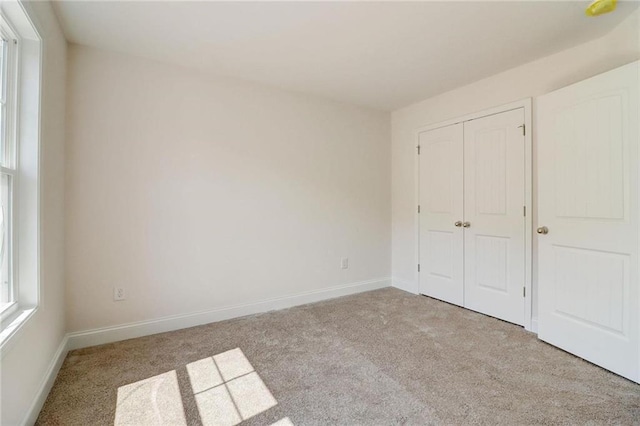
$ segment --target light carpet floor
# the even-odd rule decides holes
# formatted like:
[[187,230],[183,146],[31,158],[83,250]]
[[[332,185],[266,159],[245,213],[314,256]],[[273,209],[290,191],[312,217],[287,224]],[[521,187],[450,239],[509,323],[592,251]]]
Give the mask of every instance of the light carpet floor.
[[244,421],[243,425],[270,425],[287,418],[295,425],[361,425],[494,424],[515,425],[542,424],[640,424],[640,386],[542,342],[520,327],[432,299],[389,288],[308,305],[74,351],[68,354],[37,422],[41,425],[113,425],[115,420],[118,388],[161,374],[175,371],[185,419],[188,425],[203,424],[186,365],[237,348],[241,350],[275,400],[277,404]]

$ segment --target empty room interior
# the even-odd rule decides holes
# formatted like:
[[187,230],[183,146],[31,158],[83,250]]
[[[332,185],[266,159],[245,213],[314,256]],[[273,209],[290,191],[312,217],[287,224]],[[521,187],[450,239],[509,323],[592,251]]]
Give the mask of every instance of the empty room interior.
[[372,425],[640,425],[640,1],[553,1],[293,2],[0,0],[0,161],[1,165],[0,416],[1,425],[233,426]]

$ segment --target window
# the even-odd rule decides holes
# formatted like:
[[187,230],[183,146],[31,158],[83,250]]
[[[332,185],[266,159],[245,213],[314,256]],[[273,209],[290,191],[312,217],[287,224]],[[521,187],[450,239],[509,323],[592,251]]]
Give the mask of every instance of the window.
[[0,0],[0,208],[0,352],[37,312],[40,298],[40,172],[39,168],[40,136],[40,104],[42,73],[42,40],[28,13],[29,5],[15,0]]
[[0,148],[1,185],[0,234],[1,239],[0,248],[1,269],[0,276],[0,315],[5,315],[11,312],[16,306],[16,280],[15,255],[16,241],[14,229],[15,219],[15,209],[18,189],[17,184],[17,159],[16,126],[17,110],[16,106],[17,90],[16,49],[17,43],[15,38],[6,24],[2,22],[0,29]]

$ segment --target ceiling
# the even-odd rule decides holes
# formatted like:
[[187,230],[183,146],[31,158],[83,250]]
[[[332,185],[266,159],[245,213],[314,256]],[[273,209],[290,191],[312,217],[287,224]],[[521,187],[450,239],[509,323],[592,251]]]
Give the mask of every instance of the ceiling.
[[619,3],[616,12],[595,18],[587,18],[583,12],[590,1],[514,2],[183,2],[149,1],[143,2],[57,1],[54,5],[67,38],[71,42],[177,64],[228,76],[383,110],[393,110],[513,67],[604,35],[638,7],[636,2]]

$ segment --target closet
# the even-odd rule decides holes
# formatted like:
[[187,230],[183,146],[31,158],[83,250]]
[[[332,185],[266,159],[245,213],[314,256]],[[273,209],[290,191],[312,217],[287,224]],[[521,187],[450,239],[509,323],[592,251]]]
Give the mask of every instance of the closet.
[[508,106],[482,114],[418,130],[418,253],[420,293],[532,329],[531,266],[532,234],[537,238],[537,304],[538,338],[632,380],[640,381],[640,62],[635,62],[541,96],[537,100],[537,126],[536,130],[537,222],[535,235],[531,218],[531,165],[530,104]]
[[419,204],[419,283],[420,293],[520,325],[525,325],[527,270],[527,223],[526,210],[529,179],[528,179],[525,107],[521,106],[418,132],[419,166],[418,192]]

